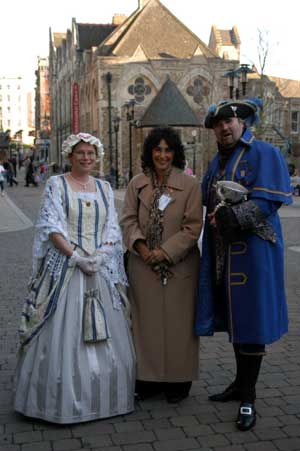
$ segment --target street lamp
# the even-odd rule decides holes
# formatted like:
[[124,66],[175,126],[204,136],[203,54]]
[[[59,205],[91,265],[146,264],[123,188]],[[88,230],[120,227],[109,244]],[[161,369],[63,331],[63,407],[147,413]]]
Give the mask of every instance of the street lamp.
[[191,133],[193,137],[193,173],[195,176],[196,172],[196,142],[197,130],[193,129]]
[[114,116],[113,121],[114,130],[115,134],[115,178],[115,188],[118,189],[119,189],[119,178],[118,159],[118,138],[119,126],[121,119],[119,116]]
[[126,101],[125,105],[126,111],[126,119],[129,124],[129,180],[131,180],[133,175],[132,166],[132,127],[134,124],[134,108],[136,103],[137,102],[133,99]]
[[229,94],[230,99],[239,99],[240,95],[239,84],[239,80],[241,76],[242,91],[242,95],[245,96],[246,95],[247,75],[249,73],[253,73],[254,71],[248,67],[250,65],[246,64],[242,64],[236,69],[234,69],[226,72],[224,75],[228,80]]

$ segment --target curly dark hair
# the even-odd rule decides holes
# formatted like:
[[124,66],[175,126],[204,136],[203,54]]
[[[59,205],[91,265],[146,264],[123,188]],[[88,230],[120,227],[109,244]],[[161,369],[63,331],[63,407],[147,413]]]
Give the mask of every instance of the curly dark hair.
[[185,165],[185,158],[184,149],[179,135],[173,128],[169,127],[162,128],[153,128],[144,141],[143,150],[141,157],[141,164],[143,171],[147,168],[154,169],[154,166],[152,158],[152,150],[159,145],[161,140],[165,140],[168,145],[170,149],[174,151],[174,157],[172,165],[180,169],[184,169]]

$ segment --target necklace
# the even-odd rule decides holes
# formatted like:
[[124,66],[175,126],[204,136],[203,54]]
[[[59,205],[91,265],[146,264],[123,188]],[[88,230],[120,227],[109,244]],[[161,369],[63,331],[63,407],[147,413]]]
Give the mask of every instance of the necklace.
[[90,178],[89,176],[88,182],[84,183],[83,183],[79,181],[69,173],[70,178],[73,180],[74,180],[74,182],[81,186],[82,186],[83,190],[86,190],[88,185],[90,182]]

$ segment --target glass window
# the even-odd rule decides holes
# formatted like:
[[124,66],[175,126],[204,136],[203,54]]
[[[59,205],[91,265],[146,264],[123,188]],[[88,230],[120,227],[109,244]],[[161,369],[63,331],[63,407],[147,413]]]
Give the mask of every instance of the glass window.
[[299,112],[297,111],[292,111],[291,116],[291,132],[297,133],[298,131],[298,126]]

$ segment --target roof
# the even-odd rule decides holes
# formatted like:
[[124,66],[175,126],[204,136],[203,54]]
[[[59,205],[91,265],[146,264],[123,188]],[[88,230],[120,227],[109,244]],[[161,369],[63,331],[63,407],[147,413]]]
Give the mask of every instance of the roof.
[[168,77],[166,81],[145,112],[140,120],[140,127],[169,126],[200,126],[200,122],[196,115],[173,81]]
[[213,34],[217,43],[220,45],[225,46],[232,46],[232,45],[236,47],[240,45],[241,43],[239,36],[238,31],[236,26],[232,27],[230,30],[218,29],[214,24],[211,29],[211,34]]
[[291,98],[300,97],[300,81],[271,76],[267,76],[271,81],[275,82],[277,87],[279,91],[282,96]]
[[97,24],[81,23],[77,23],[78,37],[78,47],[80,50],[89,49],[97,46],[109,36],[118,26],[114,24]]
[[183,24],[158,0],[149,0],[142,9],[137,10],[116,30],[101,45],[98,50],[100,55],[112,55],[126,57],[132,57],[137,49],[140,45],[149,59],[172,58],[191,58],[199,47],[203,55],[213,57],[218,56],[212,51],[195,35]]

